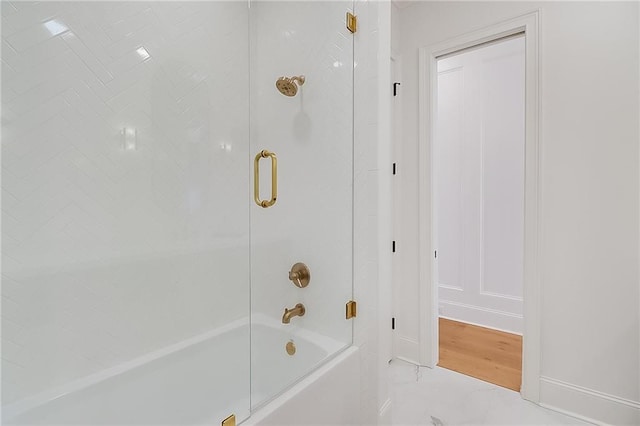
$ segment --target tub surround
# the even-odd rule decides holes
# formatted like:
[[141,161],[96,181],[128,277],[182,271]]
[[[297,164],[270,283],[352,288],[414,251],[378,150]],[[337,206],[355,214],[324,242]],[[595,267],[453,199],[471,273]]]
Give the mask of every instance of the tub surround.
[[[249,340],[249,318],[244,318],[130,361],[53,389],[3,408],[3,424],[12,425],[41,424],[90,424],[97,418],[105,424],[208,424],[211,418],[225,418],[231,411],[239,421],[248,418],[249,412],[244,409],[249,381],[239,381],[234,374],[239,363],[248,362],[248,354],[242,352],[243,345]],[[251,408],[257,410],[306,375],[308,365],[321,365],[335,354],[347,347],[342,343],[303,328],[286,326],[264,315],[256,314],[251,319],[251,330],[254,349],[266,355],[252,366]],[[209,398],[225,398],[224,411],[212,413]],[[197,398],[181,398],[185,388],[198,389]],[[286,353],[285,346],[288,341],[295,341],[297,352],[292,356]],[[227,365],[227,369],[212,369],[209,362],[213,359]],[[224,395],[216,395],[215,389],[222,383],[229,383]],[[216,358],[221,352],[225,358]]]
[[[201,424],[235,413],[238,421],[250,416],[249,371],[232,374],[236,363],[249,364],[247,310],[237,309],[249,296],[247,254],[249,250],[247,194],[249,183],[242,164],[249,155],[247,88],[236,69],[249,66],[230,40],[243,40],[247,14],[241,2],[156,3],[114,2],[72,3],[4,2],[3,7],[3,139],[3,418],[8,424],[83,423],[98,412],[103,422]],[[386,371],[385,339],[379,338],[378,326],[386,321],[387,258],[377,249],[381,225],[386,221],[384,196],[378,197],[378,186],[385,180],[388,116],[383,107],[388,93],[384,57],[388,57],[389,3],[359,0],[352,4],[359,21],[356,35],[341,36],[296,58],[313,62],[321,48],[326,57],[353,49],[355,70],[337,56],[320,77],[305,69],[306,82],[295,98],[281,97],[272,86],[275,76],[297,71],[285,70],[269,77],[271,89],[295,116],[294,137],[305,143],[309,123],[298,109],[300,100],[310,105],[319,83],[341,71],[344,75],[335,94],[353,93],[353,105],[343,111],[352,117],[339,125],[327,114],[323,142],[334,140],[339,131],[354,140],[346,156],[327,148],[326,165],[353,156],[353,170],[343,173],[354,185],[341,195],[355,204],[339,215],[350,218],[340,233],[342,243],[353,237],[353,260],[340,267],[340,273],[354,282],[335,304],[327,303],[327,289],[346,288],[335,279],[322,288],[316,268],[304,302],[296,292],[284,304],[304,303],[309,311],[286,325],[281,324],[283,298],[267,289],[263,303],[277,302],[277,313],[255,306],[253,326],[262,312],[267,328],[287,327],[288,338],[268,350],[291,362],[284,345],[294,338],[297,349],[293,359],[302,359],[308,352],[305,338],[315,341],[312,367],[335,357],[273,402],[274,384],[288,386],[311,370],[301,371],[280,382],[268,377],[268,368],[255,364],[256,372],[264,371],[264,386],[255,385],[254,421],[286,418],[292,400],[308,410],[296,423],[374,423],[391,413],[386,385],[378,380]],[[285,242],[268,251],[269,240],[252,234],[252,261],[292,249]],[[223,338],[232,349],[224,353],[223,362],[210,363],[213,353],[207,342]],[[237,384],[223,398],[215,398],[212,385],[222,377]],[[348,299],[358,300],[358,317],[345,322],[343,308]],[[236,215],[220,208],[219,199],[226,199],[241,212]],[[336,340],[329,331],[337,324],[345,330]],[[203,37],[215,43],[204,54],[201,48]],[[345,9],[333,19],[342,29]],[[322,227],[312,228],[314,239],[322,238]],[[319,194],[331,194],[335,188],[328,184]],[[221,181],[212,171],[230,174]],[[223,247],[209,247],[212,240],[223,242]],[[326,320],[309,322],[317,314]],[[278,33],[289,38],[295,31]]]

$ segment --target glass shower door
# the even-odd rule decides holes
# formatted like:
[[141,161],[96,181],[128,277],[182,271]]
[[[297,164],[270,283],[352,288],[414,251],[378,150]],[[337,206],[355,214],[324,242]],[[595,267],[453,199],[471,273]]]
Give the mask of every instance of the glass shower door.
[[234,412],[239,420],[249,415],[249,270],[249,202],[246,197],[250,176],[245,166],[249,154],[248,8],[246,2],[52,2],[2,1],[2,424],[114,425],[157,424],[175,425],[216,424]]
[[[287,2],[253,1],[250,8],[251,150],[258,169],[256,182],[260,190],[251,206],[251,344],[252,408],[257,408],[352,343],[352,321],[345,318],[345,304],[352,298],[353,116],[353,36],[345,25],[346,12],[353,9],[353,1],[317,2]],[[271,186],[277,183],[277,197]],[[306,271],[311,275],[306,286]]]

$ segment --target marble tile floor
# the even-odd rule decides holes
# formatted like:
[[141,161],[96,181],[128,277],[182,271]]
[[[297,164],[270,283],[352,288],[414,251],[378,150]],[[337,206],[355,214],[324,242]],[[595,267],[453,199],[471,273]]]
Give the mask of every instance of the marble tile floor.
[[401,361],[395,360],[390,363],[389,376],[392,402],[393,425],[415,425],[442,426],[465,425],[583,425],[587,423],[577,419],[543,408],[522,399],[517,392],[448,370],[439,367],[432,369],[417,366]]

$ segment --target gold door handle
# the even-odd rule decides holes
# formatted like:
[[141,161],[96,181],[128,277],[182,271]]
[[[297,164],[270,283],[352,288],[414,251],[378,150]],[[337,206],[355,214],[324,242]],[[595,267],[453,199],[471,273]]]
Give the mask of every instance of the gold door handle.
[[[254,165],[254,200],[258,206],[265,208],[272,206],[276,203],[277,195],[277,159],[276,154],[267,150],[263,150],[255,156]],[[259,181],[260,181],[259,166],[260,159],[271,157],[272,180],[271,185],[271,200],[260,200]]]

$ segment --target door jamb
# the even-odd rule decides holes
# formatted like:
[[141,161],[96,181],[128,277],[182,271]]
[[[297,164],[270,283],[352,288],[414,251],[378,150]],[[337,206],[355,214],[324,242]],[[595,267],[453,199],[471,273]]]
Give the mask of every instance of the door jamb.
[[[391,141],[392,161],[395,165],[400,167],[401,159],[401,123],[399,122],[402,116],[402,102],[394,99],[393,93],[391,93],[390,102],[395,103],[390,110],[394,113],[390,118],[391,126]],[[400,219],[398,207],[399,193],[401,174],[396,174],[394,166],[391,188],[392,194],[392,209],[391,214],[392,236],[393,241],[399,240],[401,234],[401,228],[397,225]],[[391,64],[395,67],[396,74],[392,73],[390,83],[393,84],[395,79],[397,82],[402,74],[402,58],[401,54],[392,49],[390,59]],[[401,271],[398,253],[393,253],[392,258],[392,283],[396,282]],[[391,303],[392,309],[392,323],[395,327],[395,319],[398,309],[396,305],[397,301],[396,286],[392,285]],[[391,360],[396,356],[397,342],[396,344],[397,335],[393,327],[391,337],[392,343]],[[402,86],[400,86],[399,97],[402,92]]]
[[439,360],[438,335],[438,290],[435,281],[436,263],[434,257],[436,238],[435,214],[433,196],[435,189],[432,146],[436,110],[437,58],[441,56],[521,32],[525,32],[525,191],[523,310],[523,361],[521,394],[523,398],[535,402],[539,402],[540,354],[540,263],[539,259],[540,235],[540,191],[539,178],[540,174],[539,51],[539,10],[433,45],[424,46],[419,49],[419,251],[420,324],[419,339],[420,364],[433,368]]

